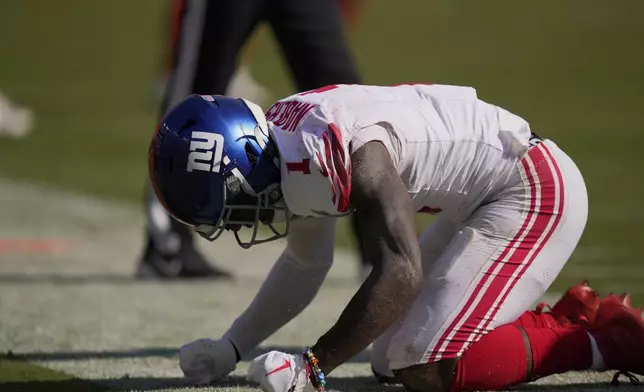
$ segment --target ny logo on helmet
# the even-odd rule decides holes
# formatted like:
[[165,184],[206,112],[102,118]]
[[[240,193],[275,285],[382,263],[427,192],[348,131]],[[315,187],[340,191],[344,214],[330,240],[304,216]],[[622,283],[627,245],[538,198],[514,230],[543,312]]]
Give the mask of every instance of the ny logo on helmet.
[[219,172],[220,170],[223,152],[224,136],[219,134],[197,131],[193,131],[191,135],[190,150],[186,170],[191,173],[193,170],[213,172]]

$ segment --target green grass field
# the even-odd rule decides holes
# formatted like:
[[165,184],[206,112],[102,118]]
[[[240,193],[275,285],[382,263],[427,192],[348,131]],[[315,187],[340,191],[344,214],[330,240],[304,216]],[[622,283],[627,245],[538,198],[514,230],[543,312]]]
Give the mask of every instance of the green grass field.
[[[203,248],[209,257],[215,257],[222,266],[236,271],[236,281],[216,283],[209,281],[175,282],[141,282],[132,278],[133,255],[141,250],[143,215],[139,207],[0,179],[0,205],[12,205],[11,209],[0,209],[0,238],[66,239],[72,246],[65,251],[54,252],[35,249],[10,252],[5,245],[0,253],[0,392],[137,391],[194,392],[200,391],[241,392],[258,392],[256,386],[243,379],[251,358],[272,348],[294,353],[317,339],[335,320],[359,285],[355,262],[350,255],[340,251],[316,299],[297,317],[274,334],[256,350],[246,354],[232,375],[207,387],[198,388],[187,383],[178,366],[177,350],[183,344],[199,337],[220,337],[251,300],[284,245],[272,243],[242,251],[232,245],[230,235],[224,235],[218,247],[208,246]],[[351,392],[394,392],[402,389],[378,385],[370,374],[368,349],[331,373],[329,380],[330,391]],[[545,378],[521,388],[537,392],[554,389],[564,392],[605,392],[612,373],[574,372]],[[620,392],[637,392],[639,387],[620,386]],[[551,303],[555,299],[552,293],[543,299]]]
[[[644,208],[641,203],[644,185],[640,171],[644,138],[644,52],[641,45],[644,40],[644,2],[635,0],[518,2],[508,0],[474,1],[370,0],[367,5],[363,19],[351,41],[357,62],[367,84],[387,84],[418,81],[475,86],[482,99],[498,104],[526,118],[538,134],[553,139],[572,156],[584,174],[590,194],[590,217],[579,248],[554,285],[556,291],[587,277],[602,291],[633,291],[637,303],[644,303],[643,269],[639,246],[644,236]],[[157,73],[166,3],[159,0],[80,1],[19,0],[0,2],[0,89],[16,101],[35,110],[37,129],[23,140],[0,139],[0,177],[35,183],[54,189],[67,189],[98,197],[139,204],[143,201],[147,145],[156,123],[158,104],[151,99],[150,90]],[[293,85],[270,33],[253,54],[252,67],[255,77],[270,89],[276,99],[293,91]],[[37,200],[32,208],[25,207],[17,221],[28,220],[39,226]],[[124,257],[132,264],[140,248],[134,245]],[[352,242],[346,230],[339,231],[340,245]],[[133,230],[142,231],[141,221]]]

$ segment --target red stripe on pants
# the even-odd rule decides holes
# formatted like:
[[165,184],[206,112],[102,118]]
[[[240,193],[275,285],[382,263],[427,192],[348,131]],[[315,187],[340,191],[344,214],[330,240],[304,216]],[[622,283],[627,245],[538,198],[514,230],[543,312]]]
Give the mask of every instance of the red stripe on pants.
[[[545,214],[546,215],[550,214],[550,222],[554,221],[548,230],[543,239],[538,245],[536,251],[532,253],[527,263],[524,263],[523,268],[519,275],[512,282],[510,288],[506,291],[501,300],[495,307],[491,315],[487,320],[482,329],[478,332],[478,336],[473,340],[476,341],[484,335],[490,323],[494,318],[500,307],[523,274],[542,250],[558,226],[562,216],[564,207],[564,189],[562,176],[558,165],[548,148],[542,144],[538,147],[543,150],[545,156],[551,163],[557,178],[552,180],[552,184],[545,184],[548,188],[553,187],[553,206],[546,206],[545,211],[540,211],[539,215]],[[553,175],[552,169],[549,168],[547,162],[540,165],[539,169],[548,170]],[[554,210],[557,198],[559,202],[556,213]],[[541,204],[543,207],[544,201],[542,198]],[[544,184],[542,184],[542,195],[543,189]]]
[[[452,358],[457,356],[459,352],[471,342],[470,336],[482,332],[493,319],[486,317],[492,306],[500,307],[508,292],[503,290],[509,285],[514,285],[526,270],[526,259],[530,251],[538,242],[553,217],[554,204],[559,183],[555,182],[553,172],[547,163],[543,144],[531,149],[522,161],[530,187],[530,208],[518,233],[510,242],[484,273],[465,305],[440,338],[429,357],[429,362],[433,362],[443,358]],[[532,161],[536,175],[534,175],[528,165],[528,161]],[[455,334],[449,337],[456,328]]]

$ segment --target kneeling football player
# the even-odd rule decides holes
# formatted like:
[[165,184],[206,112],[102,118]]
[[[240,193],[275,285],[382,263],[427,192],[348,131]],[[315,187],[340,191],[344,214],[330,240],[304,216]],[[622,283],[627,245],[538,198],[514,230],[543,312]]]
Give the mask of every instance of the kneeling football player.
[[[190,95],[166,114],[151,142],[149,155],[150,175],[156,194],[168,212],[210,241],[231,229],[242,248],[287,236],[287,244],[253,301],[220,339],[199,339],[180,348],[180,365],[185,375],[200,384],[227,375],[241,358],[303,310],[314,298],[333,262],[335,219],[350,213],[357,214],[366,256],[375,266],[334,325],[310,347],[298,353],[269,352],[252,360],[248,376],[265,391],[284,392],[315,388],[323,391],[329,373],[373,343],[372,369],[381,380],[402,383],[409,391],[499,389],[567,370],[610,369],[644,374],[644,323],[626,296],[611,295],[602,299],[584,283],[575,286],[549,311],[528,309],[541,298],[569,259],[586,225],[588,207],[586,187],[576,164],[552,141],[538,137],[523,118],[479,99],[474,88],[439,85],[364,86],[335,85],[294,95],[275,103],[266,113],[249,101],[218,96]],[[435,213],[436,219],[418,239],[414,227],[415,212]]]

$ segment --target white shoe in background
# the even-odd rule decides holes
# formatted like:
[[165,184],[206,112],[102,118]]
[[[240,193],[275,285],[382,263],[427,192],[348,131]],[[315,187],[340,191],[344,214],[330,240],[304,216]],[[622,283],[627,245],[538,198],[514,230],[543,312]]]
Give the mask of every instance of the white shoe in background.
[[12,102],[0,91],[0,137],[20,138],[24,137],[33,129],[34,123],[34,117],[33,113],[29,108],[21,107]]
[[[270,95],[269,90],[260,84],[252,75],[248,66],[239,66],[231,78],[225,95],[237,98],[244,98],[258,104],[261,108]],[[150,89],[150,96],[153,102],[158,103],[162,102],[165,91],[169,79],[168,75],[158,75],[152,82]]]
[[228,96],[238,98],[244,98],[259,105],[261,107],[263,107],[263,103],[268,99],[270,92],[256,80],[255,80],[250,71],[249,67],[245,66],[239,66],[230,81],[226,94]]

